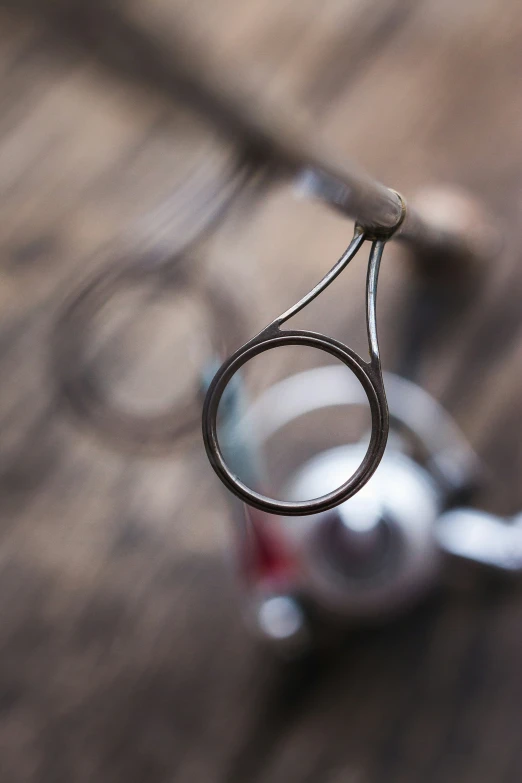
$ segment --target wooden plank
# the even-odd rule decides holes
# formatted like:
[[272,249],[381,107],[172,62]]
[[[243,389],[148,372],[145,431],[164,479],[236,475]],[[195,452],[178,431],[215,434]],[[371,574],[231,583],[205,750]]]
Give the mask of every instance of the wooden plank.
[[[103,75],[98,67],[43,27],[11,13],[2,17],[0,52],[0,191],[1,195],[0,338],[1,395],[0,496],[3,519],[0,553],[2,681],[1,756],[5,781],[176,781],[369,783],[518,781],[521,773],[521,590],[475,579],[456,578],[417,611],[380,629],[349,632],[330,655],[285,669],[262,653],[243,625],[239,592],[224,554],[230,545],[227,508],[195,438],[158,460],[112,451],[74,423],[57,404],[46,361],[50,330],[64,300],[88,275],[129,253],[175,241],[177,211],[157,216],[203,151],[213,150],[213,176],[220,177],[221,152],[192,119],[155,99]],[[518,432],[519,270],[517,251],[520,176],[517,157],[522,120],[520,97],[520,14],[511,0],[455,5],[434,0],[378,4],[273,2],[262,6],[221,0],[204,5],[135,3],[141,22],[168,32],[174,13],[182,13],[224,63],[256,73],[259,89],[275,89],[310,107],[338,147],[407,195],[431,179],[446,179],[476,189],[504,218],[510,240],[482,292],[442,330],[422,365],[422,383],[443,396],[493,471],[483,501],[502,512],[520,508]],[[279,188],[245,220],[241,213],[219,232],[202,275],[217,278],[224,269],[236,287],[250,273],[258,300],[248,299],[251,332],[315,281],[345,245],[347,223]],[[301,322],[345,339],[364,351],[362,287],[365,269],[360,264],[301,317]],[[400,351],[400,320],[412,289],[408,269],[390,248],[381,281],[380,328],[387,366],[392,367]],[[129,341],[120,336],[111,349],[130,365],[139,395],[157,364],[139,365],[141,352],[159,326],[168,334],[176,319],[143,307]],[[175,380],[167,358],[173,346],[164,339],[156,350],[166,399]],[[268,367],[263,383],[307,362],[303,356]]]

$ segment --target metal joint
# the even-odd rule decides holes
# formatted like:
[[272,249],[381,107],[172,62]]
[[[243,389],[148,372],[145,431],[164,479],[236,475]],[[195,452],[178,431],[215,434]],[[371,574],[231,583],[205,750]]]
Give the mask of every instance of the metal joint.
[[378,226],[374,225],[370,226],[364,226],[358,220],[355,226],[356,230],[365,234],[366,238],[372,241],[381,241],[385,242],[392,238],[402,225],[406,217],[407,211],[407,203],[403,196],[396,190],[389,188],[390,192],[396,195],[399,200],[401,212],[395,224],[391,227]]

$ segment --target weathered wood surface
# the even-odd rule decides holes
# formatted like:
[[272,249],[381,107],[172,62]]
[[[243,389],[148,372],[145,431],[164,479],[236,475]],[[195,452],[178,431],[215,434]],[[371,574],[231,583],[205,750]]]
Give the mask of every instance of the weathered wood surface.
[[[48,374],[48,337],[64,300],[92,271],[137,248],[168,244],[178,235],[158,210],[183,179],[185,167],[211,145],[219,176],[220,153],[199,123],[113,76],[37,19],[10,11],[0,16],[0,353],[1,383],[0,502],[2,517],[0,592],[0,772],[2,781],[121,781],[385,783],[415,781],[489,783],[519,781],[522,773],[522,596],[519,588],[474,579],[453,581],[416,612],[383,629],[349,634],[328,659],[283,671],[251,641],[239,613],[240,595],[227,562],[227,510],[196,438],[161,459],[118,454],[75,425],[58,403]],[[504,513],[522,508],[519,448],[521,329],[519,252],[522,18],[513,0],[460,3],[394,0],[384,3],[299,2],[178,4],[134,2],[139,22],[168,37],[169,24],[180,14],[226,67],[245,71],[260,90],[276,89],[313,113],[325,137],[384,181],[408,195],[432,180],[458,183],[481,195],[505,224],[507,244],[480,291],[437,336],[423,361],[422,382],[448,404],[491,471],[480,500],[490,508]],[[251,331],[313,283],[345,244],[349,225],[281,189],[259,204],[246,221],[232,218],[211,244],[209,276],[223,269],[243,282],[254,276],[256,301],[248,301]],[[176,381],[167,359],[173,343],[164,338],[146,367],[138,361],[160,330],[170,334],[174,316],[164,302],[108,351],[101,366],[117,380],[122,373],[132,400],[142,394],[152,406]],[[355,268],[300,319],[362,347],[362,268]],[[398,328],[411,287],[409,272],[394,249],[383,270],[379,308],[384,360],[392,368],[398,353]],[[118,349],[142,370],[113,367]]]

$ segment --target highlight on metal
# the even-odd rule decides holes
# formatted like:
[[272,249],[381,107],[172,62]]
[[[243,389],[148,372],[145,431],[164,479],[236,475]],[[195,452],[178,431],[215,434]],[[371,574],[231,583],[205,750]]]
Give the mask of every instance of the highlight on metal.
[[[203,409],[203,439],[210,463],[225,486],[244,502],[265,512],[290,516],[313,514],[333,508],[357,493],[377,469],[385,450],[389,427],[389,417],[382,375],[377,335],[376,312],[377,283],[385,239],[369,237],[361,226],[356,225],[353,238],[343,255],[319,283],[302,299],[274,320],[257,335],[238,350],[222,365],[209,386]],[[348,367],[359,381],[367,397],[371,414],[372,426],[369,446],[358,469],[338,488],[320,497],[304,501],[284,501],[266,496],[242,482],[226,462],[218,440],[218,408],[226,388],[236,372],[257,355],[285,345],[308,346],[328,353]],[[372,240],[366,283],[366,318],[370,361],[365,361],[353,350],[339,341],[319,333],[303,330],[282,330],[281,326],[304,308],[332,283],[356,255],[368,238]]]

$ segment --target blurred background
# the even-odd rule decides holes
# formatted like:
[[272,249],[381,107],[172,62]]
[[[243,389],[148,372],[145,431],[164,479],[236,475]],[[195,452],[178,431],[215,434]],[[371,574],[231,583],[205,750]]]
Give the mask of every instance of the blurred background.
[[[279,182],[245,182],[232,141],[183,100],[172,100],[149,60],[150,50],[115,34],[110,20],[128,19],[149,40],[183,55],[184,41],[209,55],[222,74],[252,94],[307,114],[321,138],[407,197],[433,181],[455,184],[479,196],[502,226],[506,243],[470,295],[448,290],[449,316],[438,323],[418,361],[416,380],[449,409],[487,466],[477,503],[500,514],[522,509],[519,448],[521,335],[519,227],[522,207],[521,130],[522,15],[514,0],[383,0],[277,0],[83,2],[79,0],[1,0],[0,9],[0,771],[4,783],[33,782],[350,783],[519,781],[522,773],[521,716],[522,597],[519,587],[456,568],[417,610],[376,628],[351,629],[325,654],[284,665],[250,633],[242,615],[242,588],[235,569],[228,502],[204,455],[199,426],[201,375],[311,288],[348,245],[352,224]],[[379,326],[384,367],[398,370],[418,281],[400,246],[387,248],[380,281]],[[364,296],[365,264],[356,264],[294,322],[341,339],[365,355]],[[298,350],[254,364],[246,382],[252,394],[318,359]]]

